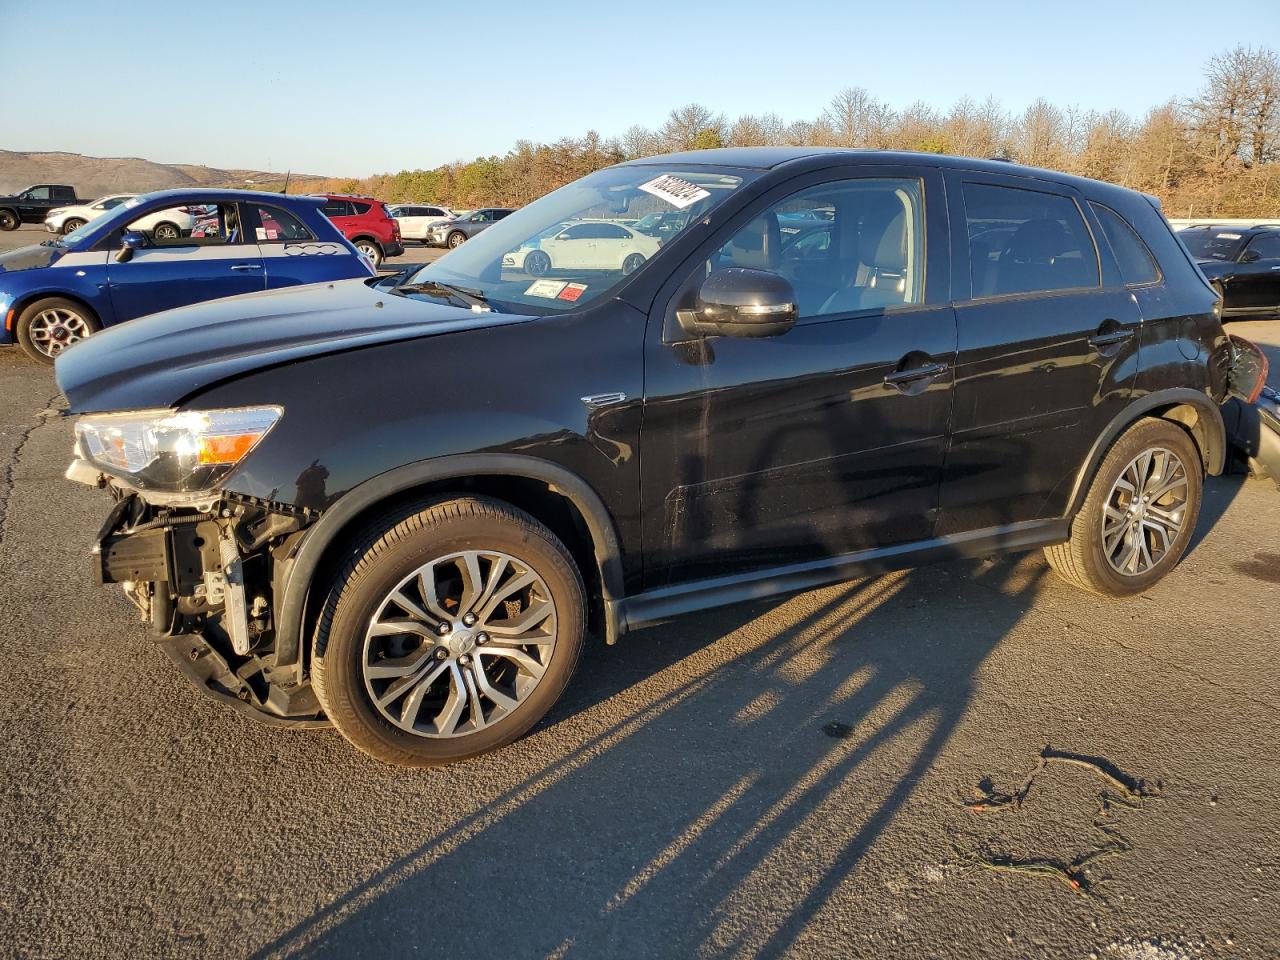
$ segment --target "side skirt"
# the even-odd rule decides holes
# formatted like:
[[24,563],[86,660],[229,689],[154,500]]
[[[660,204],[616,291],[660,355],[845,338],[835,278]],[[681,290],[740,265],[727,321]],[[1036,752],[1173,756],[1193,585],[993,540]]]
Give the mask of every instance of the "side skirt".
[[618,617],[624,631],[700,610],[803,591],[853,579],[934,562],[1022,551],[1064,542],[1070,537],[1070,520],[1061,518],[1025,522],[968,532],[915,543],[866,550],[818,560],[772,568],[734,576],[709,578],[641,593],[618,602]]

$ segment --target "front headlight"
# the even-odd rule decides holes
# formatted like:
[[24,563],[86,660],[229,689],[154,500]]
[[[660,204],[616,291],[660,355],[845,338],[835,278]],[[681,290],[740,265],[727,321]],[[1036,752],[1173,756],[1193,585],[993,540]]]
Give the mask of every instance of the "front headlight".
[[53,219],[65,213],[65,209],[61,208],[49,210],[46,215],[46,220]]
[[75,426],[81,455],[99,469],[140,489],[183,493],[211,490],[247,456],[281,417],[284,409],[275,405],[227,409],[178,411],[161,410],[82,416]]

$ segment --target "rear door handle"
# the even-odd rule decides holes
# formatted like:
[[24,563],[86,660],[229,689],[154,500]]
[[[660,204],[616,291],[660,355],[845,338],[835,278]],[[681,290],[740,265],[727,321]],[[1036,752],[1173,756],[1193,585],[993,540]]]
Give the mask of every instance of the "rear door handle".
[[1134,335],[1132,330],[1119,329],[1104,333],[1097,334],[1087,340],[1091,346],[1098,347],[1102,347],[1109,346],[1121,343],[1129,339]]
[[236,264],[231,267],[231,270],[243,272],[247,271],[262,270],[262,264],[243,263],[241,264]]
[[939,362],[935,362],[920,366],[892,372],[884,376],[884,385],[896,387],[922,380],[930,380],[934,379],[947,371],[949,365]]

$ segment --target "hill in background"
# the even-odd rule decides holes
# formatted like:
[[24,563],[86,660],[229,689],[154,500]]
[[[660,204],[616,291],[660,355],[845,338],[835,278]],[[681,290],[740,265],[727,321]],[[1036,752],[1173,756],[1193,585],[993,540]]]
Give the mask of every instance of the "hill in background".
[[[36,183],[63,183],[72,185],[80,198],[95,198],[114,193],[139,193],[162,189],[192,187],[254,187],[259,189],[283,186],[285,174],[253,170],[213,168],[201,165],[160,163],[139,158],[101,158],[62,152],[25,152],[0,150],[0,194],[8,194]],[[301,192],[325,178],[312,175],[293,173],[289,180],[290,193]]]

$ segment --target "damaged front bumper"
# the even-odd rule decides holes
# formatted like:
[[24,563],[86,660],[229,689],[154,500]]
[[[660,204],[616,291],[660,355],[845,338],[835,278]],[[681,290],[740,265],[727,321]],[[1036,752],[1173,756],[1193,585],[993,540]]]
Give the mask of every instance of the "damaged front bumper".
[[[98,533],[93,552],[96,577],[101,584],[119,584],[182,671],[203,693],[267,722],[292,726],[320,726],[328,723],[308,681],[299,682],[296,664],[278,664],[274,655],[273,601],[282,586],[277,579],[309,523],[308,514],[281,506],[215,495],[200,502],[173,503],[100,477],[98,482],[111,490],[118,500]],[[70,478],[86,481],[85,464],[78,462],[67,472]]]
[[1254,476],[1272,479],[1280,490],[1280,394],[1268,387],[1262,389],[1255,401],[1251,403],[1239,398],[1233,398],[1224,411],[1232,446]]

